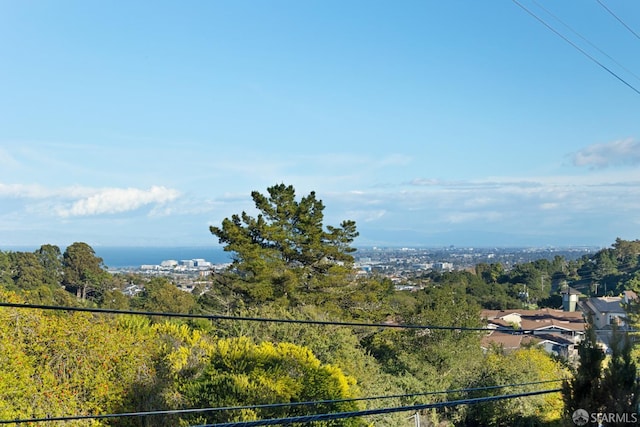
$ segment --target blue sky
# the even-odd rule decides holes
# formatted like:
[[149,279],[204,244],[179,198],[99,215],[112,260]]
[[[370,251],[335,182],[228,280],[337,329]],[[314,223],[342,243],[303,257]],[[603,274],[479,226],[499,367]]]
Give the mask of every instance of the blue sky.
[[[326,205],[325,223],[335,225],[344,219],[355,219],[361,234],[355,245],[468,246],[610,245],[616,238],[640,239],[640,93],[640,40],[596,1],[519,1],[602,65],[596,64],[511,1],[237,1],[178,1],[97,2],[53,0],[0,2],[0,247],[50,243],[64,246],[79,240],[94,246],[167,246],[218,245],[208,227],[237,212],[253,212],[250,193],[282,182],[293,185],[300,196],[314,190]],[[601,0],[630,28],[640,33],[640,3],[630,0]],[[632,89],[604,69],[603,65],[630,85]]]

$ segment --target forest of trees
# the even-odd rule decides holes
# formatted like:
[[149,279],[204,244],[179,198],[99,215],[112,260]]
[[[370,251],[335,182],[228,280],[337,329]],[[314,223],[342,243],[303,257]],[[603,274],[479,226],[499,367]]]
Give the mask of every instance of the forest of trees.
[[[222,315],[225,319],[182,318],[0,307],[0,420],[239,406],[243,409],[68,421],[68,425],[175,426],[290,417],[307,414],[352,411],[559,388],[562,383],[516,386],[525,383],[566,379],[564,395],[559,392],[492,402],[420,411],[422,425],[572,426],[570,410],[590,398],[593,406],[605,411],[614,403],[602,399],[617,390],[615,402],[637,408],[636,355],[630,335],[625,335],[608,358],[587,339],[579,351],[594,363],[583,363],[577,370],[533,345],[508,354],[500,348],[481,351],[481,309],[561,307],[561,291],[569,285],[587,295],[616,295],[625,290],[640,291],[640,241],[615,240],[611,247],[575,260],[539,260],[506,269],[500,264],[478,264],[474,271],[434,272],[415,278],[422,286],[418,292],[398,291],[386,277],[356,277],[353,267],[354,242],[358,235],[355,222],[347,220],[336,226],[324,225],[324,205],[313,192],[298,200],[293,187],[282,184],[251,194],[259,215],[235,214],[209,231],[235,258],[227,272],[210,274],[207,285],[188,293],[177,288],[168,278],[109,273],[90,245],[77,241],[64,249],[46,243],[34,252],[0,252],[0,302],[201,315]],[[405,412],[314,423],[329,426],[395,426],[412,425]],[[331,322],[400,325],[439,325],[456,329],[344,326]],[[589,375],[597,377],[598,394],[579,388]],[[145,290],[132,298],[121,291],[132,283]],[[272,322],[255,319],[320,321],[327,323]],[[633,381],[623,389],[617,382],[633,373]],[[332,401],[314,405],[272,405],[313,401]],[[467,392],[455,390],[499,386],[511,387]],[[395,396],[387,399],[359,399],[377,396]]]

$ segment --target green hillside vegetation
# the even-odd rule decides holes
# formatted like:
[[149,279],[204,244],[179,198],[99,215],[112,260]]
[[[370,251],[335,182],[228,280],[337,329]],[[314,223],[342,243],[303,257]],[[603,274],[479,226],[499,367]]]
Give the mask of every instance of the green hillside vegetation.
[[[573,370],[533,346],[506,355],[499,347],[483,353],[480,346],[482,332],[464,328],[482,327],[480,310],[532,307],[561,307],[561,291],[570,285],[588,295],[616,295],[627,289],[640,291],[640,242],[617,239],[611,247],[577,260],[539,260],[507,269],[499,264],[478,264],[475,270],[428,274],[411,279],[422,286],[416,291],[399,291],[384,277],[357,278],[353,269],[353,243],[358,234],[353,220],[332,227],[324,224],[323,205],[313,192],[298,200],[293,187],[281,184],[251,195],[258,213],[254,218],[245,212],[230,217],[209,231],[235,256],[230,270],[209,276],[207,285],[190,294],[178,289],[169,279],[131,274],[109,274],[88,243],[77,242],[62,250],[47,243],[35,252],[0,252],[0,301],[174,313],[213,314],[250,318],[451,326],[459,329],[411,329],[226,320],[185,319],[13,308],[0,308],[0,420],[212,407],[245,406],[326,400],[345,400],[312,406],[286,406],[167,415],[71,421],[66,425],[169,426],[288,417],[312,413],[340,412],[504,394],[559,387],[560,383],[480,391],[425,394],[432,392],[570,378]],[[422,425],[561,426],[566,420],[566,410],[561,392],[489,403],[421,411]],[[413,425],[405,412],[316,423],[329,426],[395,426]],[[135,297],[125,296],[123,289],[134,282],[145,289]],[[390,399],[352,400],[359,397],[398,396]]]

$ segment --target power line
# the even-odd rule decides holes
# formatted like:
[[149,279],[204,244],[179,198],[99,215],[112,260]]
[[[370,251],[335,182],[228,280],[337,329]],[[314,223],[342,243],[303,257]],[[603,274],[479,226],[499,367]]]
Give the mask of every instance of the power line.
[[426,404],[420,404],[409,406],[405,406],[357,411],[320,414],[304,416],[299,416],[275,419],[269,419],[253,421],[209,424],[198,425],[193,427],[248,427],[274,425],[297,423],[309,423],[314,422],[358,417],[383,414],[441,408],[464,405],[468,405],[502,400],[522,397],[526,397],[538,395],[559,392],[563,389],[550,389],[514,394],[464,399]]
[[617,79],[635,92],[640,95],[640,91],[617,74],[613,71],[600,62],[595,58],[570,40],[559,32],[537,15],[519,2],[518,0],[512,0],[513,2],[534,18],[541,23],[551,31],[561,38],[593,62],[602,68]]
[[514,387],[520,387],[544,384],[562,381],[564,379],[555,379],[553,380],[548,380],[511,384],[459,389],[406,394],[328,400],[252,405],[220,407],[146,411],[123,413],[92,415],[82,415],[39,418],[4,420],[0,420],[0,424],[16,424],[42,422],[69,421],[95,419],[107,419],[164,415],[174,415],[198,413],[229,411],[251,409],[273,409],[285,407],[311,406],[362,401],[381,400],[386,399],[405,398],[443,394],[467,393],[469,392],[493,390]]
[[633,76],[638,80],[640,80],[640,77],[620,63],[620,62],[615,59],[597,46],[579,33],[561,19],[546,8],[537,2],[538,1],[532,0],[535,5],[540,8],[559,22],[574,34],[580,38],[600,53],[605,56],[621,68]]
[[603,8],[617,20],[628,30],[637,38],[640,39],[640,35],[637,33],[632,29],[619,17],[610,9],[600,0],[596,0]]
[[[242,321],[268,323],[304,324],[311,325],[338,326],[377,328],[411,329],[420,330],[440,330],[458,332],[493,332],[498,331],[516,333],[527,333],[539,331],[539,329],[512,328],[504,329],[497,329],[493,327],[476,327],[454,326],[407,324],[387,323],[366,323],[339,321],[330,321],[295,319],[283,319],[241,316],[236,316],[205,314],[182,313],[137,311],[100,308],[61,306],[0,302],[0,307],[27,309],[35,309],[53,311],[60,311],[83,312],[106,314],[136,315],[147,316],[196,319]],[[640,330],[626,330],[623,332],[640,332]]]
[[434,325],[400,324],[392,323],[366,323],[339,321],[306,320],[302,319],[280,319],[256,317],[203,314],[162,312],[136,311],[101,308],[42,305],[40,304],[28,304],[0,302],[0,307],[35,309],[60,311],[83,312],[110,314],[135,315],[165,317],[216,320],[226,320],[271,323],[306,324],[315,325],[338,326],[363,327],[409,329],[423,329],[457,331],[493,331],[493,328],[481,327],[446,326]]

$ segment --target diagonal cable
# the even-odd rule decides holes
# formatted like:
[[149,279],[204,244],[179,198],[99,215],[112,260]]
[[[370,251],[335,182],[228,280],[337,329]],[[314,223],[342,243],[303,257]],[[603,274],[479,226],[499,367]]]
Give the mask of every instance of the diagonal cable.
[[613,71],[600,62],[595,58],[570,40],[559,32],[529,9],[523,5],[517,0],[512,0],[514,3],[542,24],[589,59],[628,87],[639,95],[640,95],[640,90],[639,90],[617,74]]
[[603,55],[609,59],[618,66],[625,71],[640,81],[640,77],[626,67],[586,38],[575,30],[565,22],[542,5],[536,1],[532,0],[535,5],[544,11],[556,20],[570,31],[589,45]]
[[273,425],[288,425],[296,423],[306,423],[360,417],[364,416],[431,409],[498,401],[502,400],[539,395],[563,391],[559,389],[540,390],[529,392],[513,394],[464,399],[426,404],[420,404],[408,406],[375,409],[347,412],[330,413],[304,416],[299,416],[284,418],[259,420],[255,421],[235,422],[197,425],[191,427],[249,427]]
[[109,414],[87,415],[64,416],[41,418],[31,418],[7,420],[0,420],[0,425],[5,424],[17,424],[43,422],[66,421],[70,421],[96,419],[109,419],[135,417],[166,415],[173,415],[240,410],[251,409],[271,409],[288,407],[311,406],[353,402],[416,397],[443,394],[466,393],[476,391],[482,391],[544,384],[563,381],[562,379],[535,381],[531,382],[458,389],[417,393],[367,397],[298,402],[220,407],[145,411]]
[[609,8],[600,0],[596,0],[602,7],[618,21],[629,31],[637,38],[640,39],[640,35],[637,33],[632,29],[619,17]]

